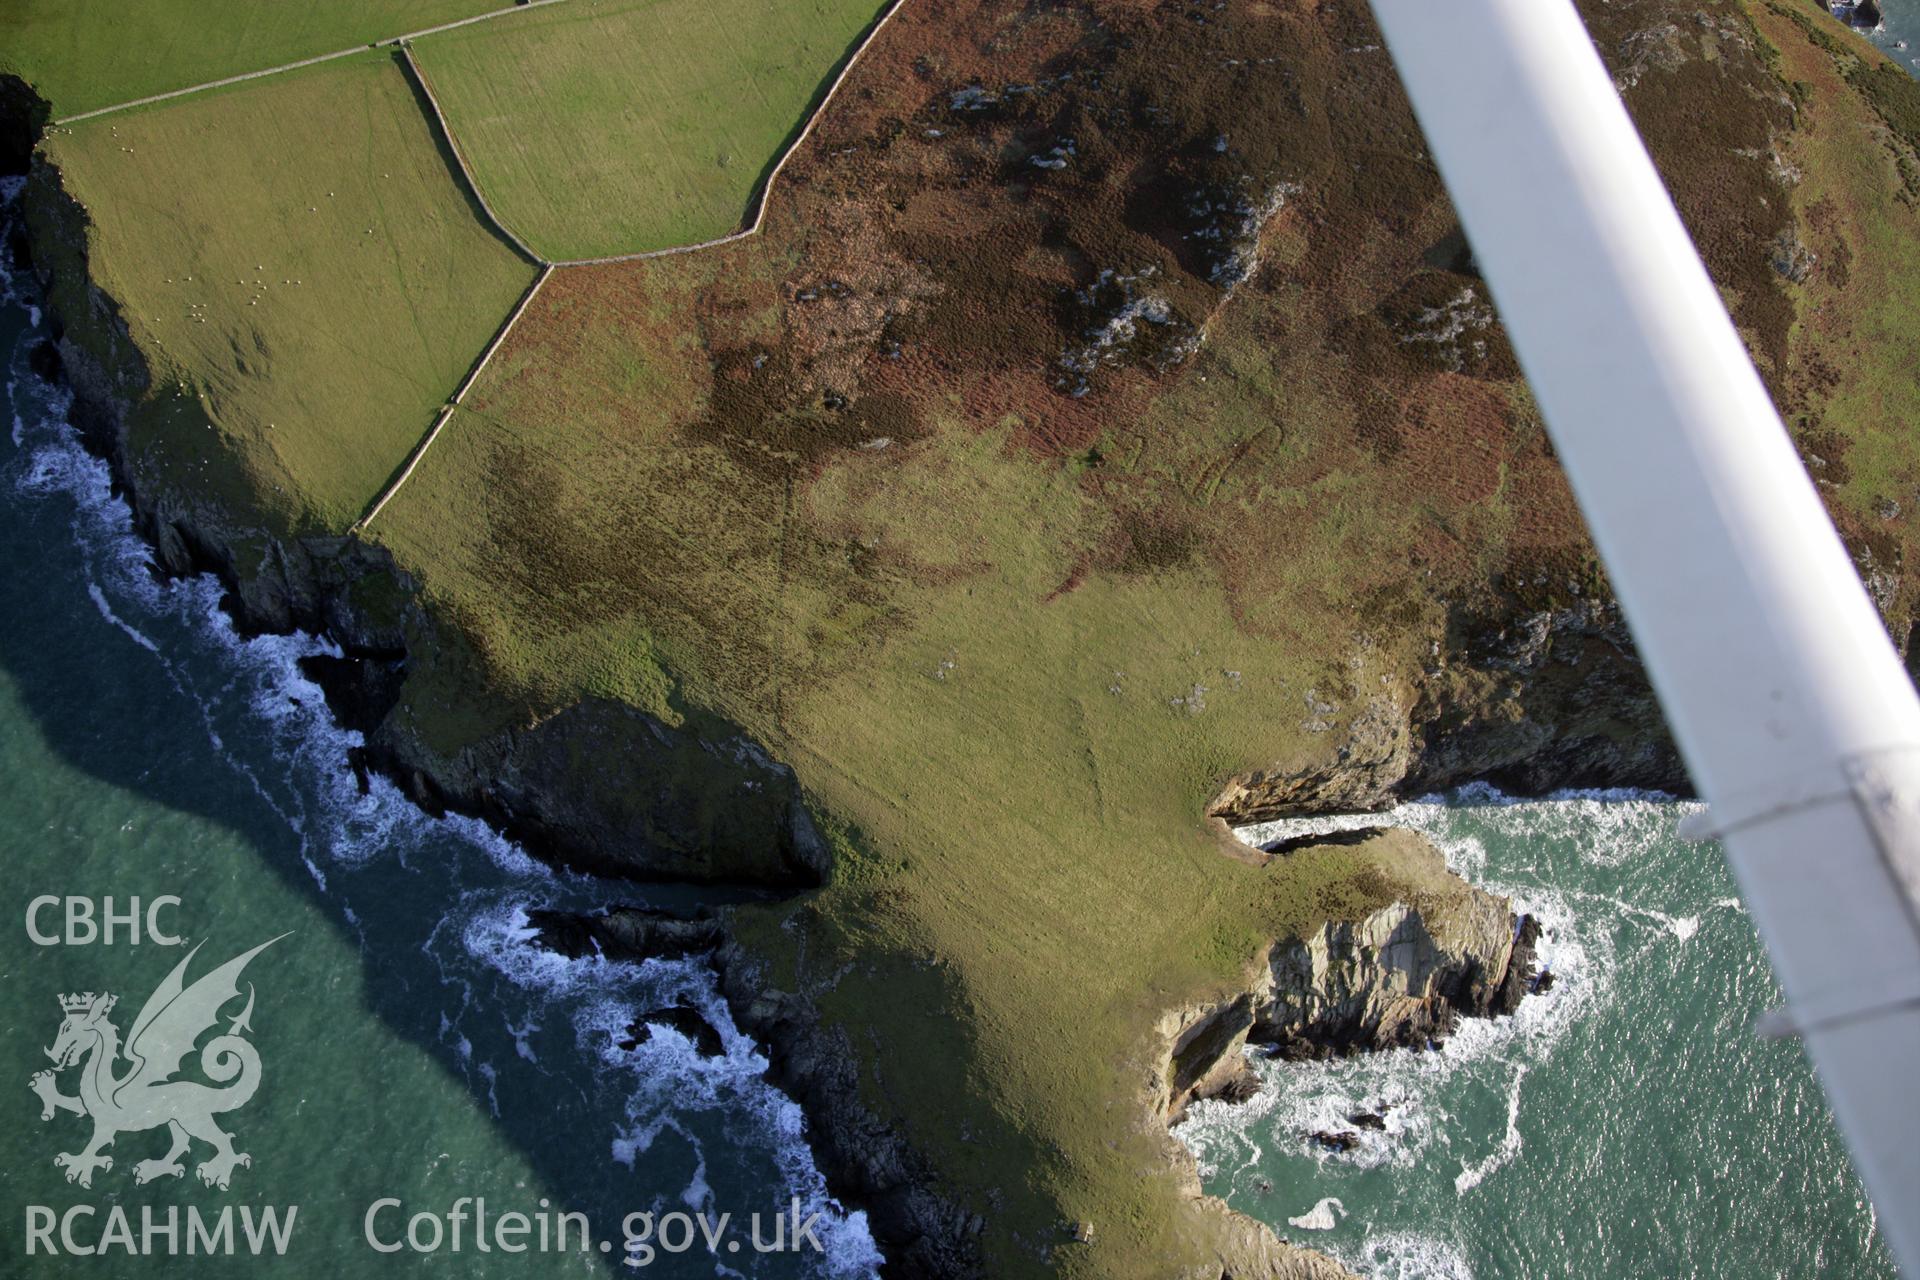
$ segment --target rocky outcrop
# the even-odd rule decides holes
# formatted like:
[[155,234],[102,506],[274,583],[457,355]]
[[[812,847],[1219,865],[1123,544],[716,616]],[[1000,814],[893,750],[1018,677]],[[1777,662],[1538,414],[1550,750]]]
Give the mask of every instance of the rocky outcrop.
[[1566,787],[1634,787],[1688,795],[1692,788],[1618,604],[1600,593],[1605,584],[1571,582],[1552,592],[1537,579],[1522,588],[1509,585],[1507,608],[1484,613],[1456,610],[1445,652],[1429,668],[1410,717],[1416,733],[1413,763],[1398,790],[1413,796],[1475,780],[1488,780],[1514,794],[1535,795]]
[[1507,901],[1476,890],[1465,905],[1443,914],[1396,901],[1355,922],[1329,922],[1306,937],[1277,944],[1269,956],[1266,988],[1250,1038],[1273,1045],[1281,1056],[1294,1059],[1399,1047],[1424,1048],[1438,1045],[1451,1035],[1461,1017],[1485,1017],[1513,1013],[1531,975],[1531,941],[1538,933],[1531,916],[1516,919]]
[[595,954],[614,960],[637,962],[655,958],[670,959],[714,950],[724,941],[720,923],[703,908],[683,915],[657,908],[621,905],[596,913],[586,914],[538,909],[528,913],[528,924],[536,931],[534,941],[541,946],[572,959]]
[[718,738],[672,726],[623,703],[588,697],[531,726],[505,728],[453,752],[437,750],[406,703],[395,706],[367,736],[371,761],[429,810],[453,809],[482,816],[509,836],[554,862],[621,877],[793,888],[818,884],[827,867],[827,851],[805,810],[793,772],[738,732]]
[[1253,970],[1247,989],[1225,999],[1168,1012],[1157,1026],[1166,1065],[1150,1089],[1153,1112],[1170,1124],[1178,1121],[1192,1101],[1213,1096],[1236,1100],[1249,1096],[1251,1076],[1243,1050],[1258,1043],[1291,1060],[1383,1049],[1437,1047],[1452,1034],[1461,1018],[1511,1015],[1532,986],[1539,926],[1531,916],[1516,916],[1508,900],[1471,886],[1446,870],[1441,853],[1424,837],[1406,830],[1381,830],[1347,840],[1302,844],[1284,856],[1305,858],[1335,844],[1358,847],[1364,868],[1391,864],[1398,882],[1376,887],[1388,899],[1353,919],[1328,919],[1311,929],[1275,942]]
[[650,1041],[655,1027],[667,1027],[685,1037],[701,1057],[717,1057],[725,1054],[724,1041],[719,1031],[693,1006],[684,1002],[654,1009],[633,1020],[624,1039],[619,1042],[619,1047],[630,1052]]
[[808,996],[778,989],[747,950],[729,941],[714,954],[722,992],[740,1029],[767,1047],[770,1079],[798,1101],[809,1119],[808,1138],[821,1169],[837,1194],[849,1196],[866,1209],[870,1231],[889,1259],[888,1275],[906,1280],[969,1280],[986,1275],[979,1242],[984,1220],[942,1198],[932,1166],[862,1102],[856,1057],[842,1029],[825,1024]]
[[1318,690],[1307,695],[1315,725],[1343,735],[1332,754],[1303,764],[1285,763],[1232,776],[1207,807],[1209,815],[1235,826],[1294,815],[1384,808],[1400,799],[1484,779],[1514,794],[1535,795],[1567,787],[1635,787],[1690,795],[1690,784],[1616,603],[1581,599],[1528,610],[1520,600],[1513,615],[1456,613],[1447,645],[1437,645],[1411,701],[1390,692],[1374,694],[1352,709]]
[[[1267,1044],[1288,1058],[1314,1057],[1384,1048],[1438,1046],[1464,1017],[1511,1014],[1530,988],[1538,926],[1531,916],[1516,918],[1507,900],[1470,886],[1446,870],[1441,854],[1422,836],[1403,830],[1379,830],[1349,838],[1300,843],[1282,857],[1313,857],[1332,848],[1356,847],[1375,856],[1357,860],[1361,876],[1389,899],[1351,920],[1330,920],[1273,944],[1250,973],[1247,989],[1218,1000],[1170,1010],[1155,1025],[1159,1067],[1149,1074],[1145,1103],[1157,1120],[1172,1125],[1196,1099],[1246,1100],[1260,1087],[1245,1057],[1248,1044]],[[1169,1136],[1168,1153],[1221,1252],[1222,1279],[1325,1280],[1350,1274],[1323,1256],[1298,1248],[1203,1192],[1190,1151]],[[1356,1132],[1334,1131],[1305,1136],[1329,1150],[1344,1151],[1359,1140]],[[1356,1128],[1385,1127],[1384,1116],[1368,1111],[1350,1118]],[[1383,883],[1366,869],[1393,866],[1395,883]]]
[[[1333,759],[1299,767],[1277,766],[1231,777],[1208,807],[1208,814],[1237,826],[1298,813],[1368,810],[1387,804],[1410,771],[1413,761],[1413,738],[1407,710],[1391,694],[1370,698],[1352,719]],[[1308,709],[1321,717],[1338,711],[1334,704],[1319,701],[1313,692],[1308,693]]]
[[49,115],[48,106],[20,76],[0,73],[0,175],[24,173]]
[[[75,396],[71,417],[89,447],[106,461],[161,574],[178,577],[211,572],[227,587],[226,608],[243,634],[309,632],[334,639],[346,656],[306,665],[342,722],[367,738],[352,767],[385,773],[428,811],[477,815],[552,862],[623,877],[795,887],[818,883],[826,866],[826,851],[805,812],[793,773],[732,726],[714,721],[675,727],[624,704],[590,697],[538,719],[525,716],[457,749],[442,748],[419,712],[443,699],[406,696],[423,667],[410,657],[463,653],[418,600],[415,585],[382,548],[351,538],[302,534],[235,512],[211,494],[182,492],[151,473],[128,441],[130,421],[152,378],[114,300],[91,282],[84,210],[63,190],[57,169],[36,156],[25,196],[32,265],[47,290],[59,361]],[[19,119],[0,83],[0,114]]]

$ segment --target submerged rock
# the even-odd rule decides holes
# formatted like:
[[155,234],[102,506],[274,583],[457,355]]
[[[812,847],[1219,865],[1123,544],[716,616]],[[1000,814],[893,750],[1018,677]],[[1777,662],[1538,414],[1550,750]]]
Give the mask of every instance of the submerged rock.
[[678,1032],[690,1041],[701,1057],[723,1057],[725,1049],[721,1034],[698,1009],[683,1000],[675,1005],[655,1009],[638,1017],[630,1024],[626,1038],[618,1043],[621,1049],[631,1051],[648,1042],[655,1027],[668,1027]]
[[1303,1135],[1307,1141],[1328,1151],[1336,1153],[1345,1153],[1359,1143],[1359,1136],[1354,1132],[1321,1130],[1309,1132]]
[[536,931],[536,944],[572,959],[595,953],[615,960],[636,961],[655,958],[675,958],[715,949],[723,939],[719,922],[701,910],[684,916],[662,909],[637,906],[615,906],[603,913],[587,914],[542,910],[528,912],[528,922]]

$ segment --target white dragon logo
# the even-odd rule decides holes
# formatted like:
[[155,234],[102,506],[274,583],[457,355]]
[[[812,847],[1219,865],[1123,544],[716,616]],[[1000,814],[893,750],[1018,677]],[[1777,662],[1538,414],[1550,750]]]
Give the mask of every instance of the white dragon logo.
[[[214,1154],[197,1164],[196,1173],[204,1183],[226,1190],[236,1166],[251,1165],[250,1155],[234,1150],[231,1136],[215,1124],[214,1115],[237,1110],[253,1097],[261,1076],[257,1049],[239,1034],[249,1030],[254,997],[249,983],[245,1008],[230,1020],[228,1031],[209,1040],[199,1053],[200,1070],[220,1087],[173,1078],[201,1035],[218,1021],[220,1008],[239,996],[237,980],[248,962],[278,939],[274,937],[185,986],[185,971],[200,947],[196,945],[149,997],[133,1024],[123,1052],[131,1068],[116,1077],[114,1067],[122,1052],[119,1031],[108,1016],[118,999],[114,994],[91,992],[61,996],[64,1019],[54,1045],[45,1051],[56,1066],[33,1074],[29,1085],[43,1102],[43,1122],[63,1111],[92,1118],[93,1137],[82,1151],[54,1156],[69,1181],[90,1188],[95,1170],[112,1170],[112,1158],[102,1153],[120,1133],[168,1127],[172,1145],[164,1157],[139,1161],[133,1168],[136,1184],[185,1174],[181,1158],[196,1137],[214,1148]],[[84,1059],[77,1097],[59,1093],[56,1075]]]

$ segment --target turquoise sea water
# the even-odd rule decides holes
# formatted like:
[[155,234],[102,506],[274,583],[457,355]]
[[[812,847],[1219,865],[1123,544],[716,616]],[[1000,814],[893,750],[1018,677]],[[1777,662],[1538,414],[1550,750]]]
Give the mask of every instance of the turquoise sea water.
[[[485,1197],[494,1212],[580,1209],[610,1242],[628,1211],[777,1214],[795,1198],[823,1215],[824,1254],[656,1253],[641,1275],[866,1276],[876,1260],[862,1217],[831,1204],[801,1140],[798,1108],[765,1084],[759,1050],[736,1032],[698,964],[562,962],[525,945],[527,909],[659,897],[547,872],[473,822],[426,820],[381,782],[363,797],[342,765],[348,745],[292,663],[325,647],[308,639],[235,640],[208,582],[158,586],[98,463],[84,457],[63,420],[65,405],[26,368],[39,323],[30,292],[0,299],[0,357],[6,360],[0,459],[0,1088],[0,1210],[0,1277],[256,1275],[255,1259],[27,1257],[28,1207],[94,1207],[79,1242],[97,1242],[110,1209],[300,1206],[289,1249],[270,1272],[297,1276],[622,1274],[620,1252],[375,1254],[361,1236],[365,1210],[383,1196],[442,1213],[461,1196]],[[1795,1043],[1756,1040],[1750,1026],[1779,997],[1718,850],[1674,838],[1679,805],[1640,796],[1590,796],[1514,805],[1481,790],[1391,814],[1439,839],[1457,869],[1543,917],[1555,987],[1508,1021],[1469,1024],[1445,1051],[1305,1066],[1258,1063],[1268,1087],[1240,1108],[1203,1103],[1179,1132],[1201,1158],[1209,1190],[1373,1277],[1893,1276],[1813,1075]],[[122,1136],[91,1189],[67,1183],[52,1158],[85,1142],[78,1117],[42,1121],[27,1079],[46,1065],[66,992],[117,991],[122,1029],[181,952],[156,946],[37,947],[25,935],[26,904],[42,894],[183,899],[165,923],[202,945],[209,966],[289,930],[248,968],[264,1082],[255,1100],[222,1121],[253,1159],[224,1193],[187,1178],[134,1185],[130,1167],[165,1148],[159,1132]],[[723,1031],[726,1056],[705,1061],[670,1030],[632,1052],[617,1047],[632,1014],[686,997]],[[1342,1156],[1311,1151],[1298,1135],[1384,1107],[1387,1127]],[[1920,67],[1920,3],[1889,0],[1883,45]]]
[[[1242,833],[1257,844],[1328,827],[1390,822],[1428,832],[1456,870],[1543,920],[1542,960],[1556,981],[1511,1019],[1468,1021],[1441,1052],[1402,1051],[1322,1065],[1256,1061],[1266,1087],[1246,1105],[1200,1104],[1179,1131],[1201,1160],[1207,1188],[1294,1240],[1314,1244],[1371,1277],[1442,1280],[1568,1277],[1892,1277],[1894,1272],[1817,1082],[1797,1043],[1756,1038],[1752,1023],[1780,997],[1717,845],[1680,842],[1674,831],[1685,804],[1621,792],[1517,803],[1478,788],[1362,818],[1271,824]],[[1384,1111],[1387,1126],[1342,1155],[1312,1148],[1304,1132],[1353,1128],[1349,1115]],[[1295,1225],[1329,1197],[1316,1229]]]
[[[1758,1040],[1752,1023],[1781,998],[1717,845],[1687,845],[1674,835],[1684,804],[1640,795],[1591,795],[1517,804],[1478,789],[1397,809],[1387,820],[1427,831],[1458,870],[1548,922],[1543,953],[1557,981],[1512,1019],[1469,1023],[1443,1051],[1309,1065],[1257,1062],[1266,1089],[1242,1108],[1203,1103],[1179,1132],[1200,1159],[1207,1188],[1238,1208],[1380,1280],[1543,1280],[1548,1277],[1893,1277],[1894,1269],[1812,1071],[1796,1043]],[[1920,0],[1882,0],[1884,27],[1865,36],[1920,74]],[[1347,1116],[1385,1107],[1387,1126],[1342,1155],[1313,1150],[1301,1132],[1350,1127]],[[1307,824],[1274,824],[1242,833],[1257,844],[1309,829]]]
[[[0,420],[0,1109],[0,1277],[262,1275],[255,1258],[27,1256],[30,1205],[74,1217],[76,1244],[99,1244],[119,1206],[138,1235],[142,1212],[299,1207],[286,1252],[266,1273],[299,1276],[624,1274],[622,1220],[628,1212],[733,1214],[741,1250],[654,1252],[646,1275],[865,1276],[876,1259],[863,1219],[831,1204],[804,1144],[798,1107],[764,1082],[765,1059],[731,1024],[708,971],[694,963],[563,961],[526,945],[525,911],[669,896],[551,873],[472,821],[430,821],[380,781],[363,797],[343,761],[353,738],[334,728],[294,661],[325,646],[308,638],[236,639],[209,581],[159,585],[101,466],[78,448],[60,397],[27,367],[41,319],[24,280],[9,280],[0,299],[0,355],[6,362]],[[64,1112],[45,1122],[29,1084],[60,1029],[63,993],[114,991],[122,1033],[187,947],[36,945],[27,934],[27,906],[41,895],[182,900],[159,917],[163,928],[202,945],[192,977],[282,933],[244,972],[256,998],[249,1025],[263,1065],[257,1096],[219,1122],[251,1157],[225,1191],[201,1185],[189,1164],[185,1177],[135,1185],[134,1164],[165,1153],[165,1130],[122,1134],[89,1188],[69,1183],[53,1159],[86,1143],[88,1123]],[[376,1254],[362,1236],[367,1207],[389,1196],[404,1206],[375,1220],[383,1244],[404,1237],[408,1215],[483,1196],[493,1214],[583,1211],[594,1231],[585,1251],[513,1254],[462,1252]],[[676,1031],[660,1031],[633,1052],[618,1047],[632,1015],[686,997],[723,1033],[725,1056],[702,1060]],[[758,1211],[764,1243],[797,1196],[825,1250],[757,1254],[743,1224]],[[58,907],[39,916],[42,933],[64,934]]]

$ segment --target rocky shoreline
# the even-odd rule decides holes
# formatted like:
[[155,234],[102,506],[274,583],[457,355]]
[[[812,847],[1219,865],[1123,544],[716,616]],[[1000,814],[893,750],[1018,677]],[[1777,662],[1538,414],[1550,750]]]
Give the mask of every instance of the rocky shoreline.
[[[336,642],[342,657],[308,664],[339,720],[366,738],[350,767],[387,776],[428,811],[477,815],[546,860],[607,876],[799,890],[825,877],[829,855],[804,806],[792,771],[725,724],[675,728],[620,704],[589,699],[447,754],[420,734],[405,705],[415,657],[442,643],[439,626],[384,550],[348,537],[283,535],[248,523],[207,495],[177,493],[144,474],[126,445],[129,416],[151,377],[112,300],[91,282],[85,254],[85,211],[62,190],[57,170],[34,158],[26,194],[28,230],[8,246],[16,262],[84,301],[86,342],[75,340],[76,318],[48,300],[58,339],[44,358],[74,389],[73,421],[90,449],[105,460],[162,577],[214,574],[227,589],[229,615],[242,634],[311,632]],[[1491,775],[1526,791],[1576,783],[1671,786],[1682,776],[1615,611],[1595,604],[1529,614],[1511,627],[1472,627],[1417,707],[1377,698],[1351,717],[1345,740],[1323,766],[1248,774],[1228,782],[1208,814],[1235,824],[1286,813],[1379,807],[1404,794]],[[1354,924],[1328,925],[1320,936],[1276,944],[1248,990],[1218,1006],[1169,1013],[1154,1032],[1168,1042],[1165,1070],[1141,1102],[1162,1126],[1195,1099],[1243,1090],[1241,1049],[1248,1043],[1273,1042],[1289,1055],[1339,1052],[1440,1039],[1456,1016],[1499,1012],[1521,961],[1520,930],[1488,909],[1481,934],[1449,948],[1436,942],[1446,931],[1403,903]],[[865,1210],[894,1275],[939,1278],[980,1276],[982,1219],[940,1197],[937,1170],[861,1103],[852,1050],[803,993],[778,990],[717,922],[628,921],[619,926],[550,920],[550,945],[710,951],[736,1024],[768,1047],[772,1078],[803,1105],[815,1154],[834,1194]],[[1318,1256],[1285,1247],[1269,1230],[1201,1194],[1190,1154],[1169,1136],[1167,1153],[1210,1218],[1225,1276],[1343,1275]],[[35,131],[32,95],[0,85],[0,137]],[[1314,985],[1337,971],[1341,986]]]
[[[1215,1097],[1236,1103],[1250,1097],[1259,1084],[1244,1056],[1250,1047],[1263,1047],[1269,1055],[1295,1062],[1395,1049],[1438,1050],[1464,1019],[1510,1016],[1540,983],[1536,959],[1541,926],[1533,916],[1517,914],[1509,901],[1469,884],[1446,870],[1440,851],[1419,833],[1391,828],[1327,837],[1319,845],[1372,844],[1386,857],[1450,881],[1455,890],[1444,899],[1423,901],[1404,893],[1357,920],[1329,919],[1307,935],[1278,939],[1253,967],[1247,989],[1221,1002],[1169,1014],[1158,1027],[1166,1064],[1152,1090],[1154,1113],[1173,1126],[1193,1102]],[[1290,856],[1310,856],[1315,843],[1297,845]]]
[[[536,944],[572,958],[592,953],[625,962],[703,954],[716,971],[720,991],[737,1026],[767,1049],[772,1082],[798,1101],[809,1120],[809,1138],[833,1193],[866,1210],[871,1231],[889,1260],[889,1273],[915,1280],[983,1275],[978,1240],[983,1221],[938,1197],[934,1170],[860,1102],[855,1064],[843,1032],[826,1028],[806,995],[780,990],[767,980],[762,964],[727,936],[723,920],[705,908],[684,914],[637,906],[615,906],[598,913],[532,912]],[[697,1046],[717,1043],[718,1034],[690,1009],[655,1010],[636,1019],[628,1047],[643,1038],[643,1023],[671,1024]]]
[[[1204,1193],[1192,1155],[1170,1132],[1193,1102],[1211,1098],[1244,1102],[1260,1087],[1245,1054],[1254,1046],[1290,1061],[1401,1048],[1439,1049],[1464,1018],[1510,1016],[1537,984],[1538,921],[1446,871],[1442,855],[1424,836],[1405,830],[1372,830],[1323,838],[1320,847],[1370,843],[1381,858],[1409,865],[1411,881],[1441,880],[1444,895],[1408,891],[1357,921],[1330,920],[1305,935],[1276,940],[1250,971],[1247,989],[1223,1000],[1166,1013],[1154,1029],[1161,1064],[1137,1101],[1165,1137],[1164,1152],[1198,1210],[1212,1218],[1223,1277],[1323,1280],[1348,1273]],[[871,1230],[889,1260],[888,1274],[918,1280],[956,1280],[984,1275],[979,1241],[983,1220],[939,1197],[937,1172],[861,1102],[854,1057],[842,1031],[827,1027],[805,993],[785,991],[769,980],[762,962],[727,936],[723,911],[680,914],[644,907],[616,906],[595,914],[535,913],[536,943],[572,957],[593,953],[626,962],[703,953],[714,967],[735,1025],[767,1048],[771,1079],[800,1103],[809,1120],[809,1138],[836,1194],[867,1210]],[[655,1010],[636,1018],[629,1043],[645,1038],[648,1023],[673,1026],[697,1045],[715,1033],[691,1009]],[[1343,1151],[1357,1136],[1344,1130],[1300,1136]],[[1355,1129],[1385,1127],[1382,1115],[1362,1112],[1349,1119]],[[1313,841],[1290,850],[1294,856],[1311,856]],[[1093,1224],[1077,1224],[1076,1239],[1091,1236]]]
[[[241,635],[308,633],[332,639],[342,656],[306,664],[341,726],[362,732],[366,743],[347,763],[361,779],[380,772],[429,813],[478,816],[546,862],[620,879],[717,883],[789,890],[820,882],[827,853],[800,800],[792,772],[744,737],[714,739],[671,728],[626,706],[588,701],[450,758],[434,752],[393,715],[408,673],[410,652],[433,642],[434,622],[413,598],[413,585],[382,550],[346,537],[283,537],[235,525],[229,513],[146,484],[126,446],[130,406],[151,380],[112,299],[94,286],[85,266],[84,213],[28,142],[0,156],[27,172],[28,225],[6,246],[14,264],[47,287],[58,270],[85,280],[86,304],[115,339],[104,352],[74,341],[66,316],[48,300],[55,338],[35,361],[73,391],[71,419],[87,449],[105,462],[162,579],[212,574],[226,590],[224,607]],[[848,1049],[821,1025],[805,998],[757,986],[757,966],[709,920],[673,924],[617,911],[590,924],[578,918],[547,919],[543,944],[574,955],[587,945],[626,958],[711,951],[737,1025],[768,1047],[773,1081],[797,1099],[809,1118],[809,1140],[832,1192],[865,1210],[894,1275],[931,1278],[978,1276],[980,1221],[937,1198],[927,1163],[860,1104]],[[648,763],[676,754],[696,757],[721,794],[772,796],[716,845],[711,829],[684,820],[684,795],[647,783]],[[45,116],[21,114],[39,100],[13,79],[0,76],[0,138],[35,137]],[[584,756],[621,762],[595,779],[583,780],[573,763]],[[632,822],[634,794],[652,801],[641,822]],[[402,598],[393,608],[369,608],[397,591]]]

